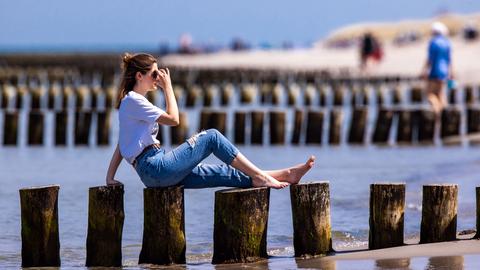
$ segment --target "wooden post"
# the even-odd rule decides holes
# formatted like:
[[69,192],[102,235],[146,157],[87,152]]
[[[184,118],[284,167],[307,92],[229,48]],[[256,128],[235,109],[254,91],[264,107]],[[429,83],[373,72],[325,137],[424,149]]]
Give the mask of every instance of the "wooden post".
[[361,103],[365,106],[368,106],[369,104],[369,93],[366,87],[365,86],[361,88],[361,94],[363,98],[363,103]]
[[468,107],[467,110],[467,134],[477,133],[480,132],[480,109],[472,107]]
[[275,105],[279,105],[281,102],[283,94],[283,88],[280,83],[277,83],[274,87],[272,91],[272,104]]
[[42,95],[43,93],[42,88],[38,87],[30,92],[31,94],[31,109],[33,110],[37,109],[41,109],[41,103]]
[[240,103],[244,104],[248,104],[253,102],[255,98],[255,96],[257,89],[256,90],[253,84],[244,84],[240,86]]
[[206,130],[211,128],[215,128],[216,129],[221,133],[225,135],[226,135],[226,112],[222,112],[206,110],[202,110],[200,118],[200,130]]
[[186,99],[186,107],[194,107],[199,94],[198,93],[198,89],[194,88],[196,87],[191,87],[187,90]]
[[330,112],[329,133],[329,144],[334,145],[339,145],[341,142],[341,136],[343,117],[343,113],[341,109],[332,109]]
[[70,98],[72,95],[73,90],[72,89],[71,87],[67,85],[66,87],[65,85],[62,91],[62,104],[61,108],[67,110],[69,109]]
[[114,87],[109,87],[106,92],[105,97],[105,109],[109,109],[113,108],[116,104],[115,105],[116,99],[116,91]]
[[4,112],[4,125],[3,140],[3,144],[6,145],[17,145],[18,139],[18,125],[19,113],[17,112]]
[[205,107],[209,107],[213,105],[215,94],[216,96],[215,90],[213,86],[207,86],[202,89],[204,89],[203,94],[203,106]]
[[398,121],[397,136],[396,137],[397,143],[402,144],[408,144],[412,143],[413,137],[413,129],[412,112],[408,110],[400,110],[396,112],[398,115]]
[[34,110],[29,113],[28,124],[28,144],[31,145],[41,145],[43,144],[44,124],[44,114],[39,110]]
[[349,133],[348,142],[354,144],[363,144],[365,139],[365,135],[367,120],[367,108],[363,107],[364,108],[355,108],[352,113],[352,117],[351,120]]
[[422,215],[420,239],[420,243],[429,243],[456,240],[457,216],[457,207],[458,185],[454,184],[443,184],[439,185],[423,185]]
[[450,136],[459,136],[460,134],[461,114],[460,110],[459,110],[455,108],[447,108],[442,111],[441,116],[442,123],[441,126],[441,139],[446,138]]
[[370,185],[370,215],[369,222],[370,226],[369,237],[369,249],[378,249],[399,246],[403,245],[404,237],[404,219],[405,197],[405,184],[395,184],[374,184]]
[[118,185],[114,186],[102,186],[89,188],[88,223],[88,229],[86,245],[87,254],[86,259],[86,267],[96,266],[111,267],[118,267],[122,266],[122,238],[124,219],[124,189],[123,185]]
[[411,102],[414,103],[422,103],[423,101],[423,92],[422,88],[417,87],[413,87],[411,90]]
[[233,85],[229,84],[227,84],[221,88],[221,105],[224,106],[228,106],[230,103],[234,90]]
[[263,140],[264,112],[262,111],[254,111],[252,112],[251,113],[251,144],[259,144],[259,145],[263,144]]
[[56,100],[60,93],[60,91],[59,87],[55,84],[53,85],[51,85],[48,92],[48,101],[47,108],[51,110],[54,109],[55,109]]
[[212,264],[229,263],[241,263],[252,262],[268,258],[266,248],[268,215],[270,188],[260,188],[238,189],[234,188],[215,192],[214,244]]
[[343,106],[343,92],[344,92],[342,87],[337,85],[335,85],[332,87],[333,93],[333,105],[336,106]]
[[402,93],[400,88],[399,87],[395,87],[393,90],[393,96],[392,103],[396,105],[400,104],[402,101]]
[[458,90],[455,88],[448,90],[448,103],[451,105],[453,105],[457,103],[457,94]]
[[60,266],[60,248],[58,222],[58,199],[59,185],[20,189],[21,218],[22,256],[22,267],[44,267],[49,266],[51,267]]
[[139,259],[139,264],[154,264],[158,265],[179,264],[183,264],[187,261],[185,256],[186,248],[185,225],[184,202],[184,192],[183,185],[163,188],[144,188],[144,221],[143,240],[142,247]]
[[55,145],[66,145],[67,143],[67,136],[68,116],[68,111],[64,110],[55,113]]
[[471,105],[475,103],[474,92],[474,90],[472,86],[471,85],[467,85],[464,89],[465,97],[465,102],[467,105]]
[[393,118],[393,111],[392,111],[388,109],[382,108],[378,110],[376,123],[372,141],[373,143],[382,144],[387,144],[388,142],[391,127]]
[[327,96],[326,89],[324,87],[320,87],[318,88],[319,90],[319,106],[322,107],[323,107],[327,105]]
[[291,200],[293,224],[295,257],[307,256],[324,255],[332,251],[332,242],[330,216],[330,195],[328,182],[321,182],[319,183],[309,183],[293,185],[290,186],[290,196]]
[[435,129],[436,117],[434,111],[430,110],[418,110],[414,112],[417,120],[413,122],[415,126],[418,131],[418,139],[419,143],[426,144],[433,144],[435,136]]
[[281,111],[272,111],[269,113],[270,131],[270,143],[273,145],[283,145],[285,142],[285,112]]
[[297,100],[300,93],[300,89],[298,85],[294,83],[293,83],[288,86],[288,99],[287,104],[290,106],[294,106],[297,104]]
[[308,111],[307,116],[306,142],[306,144],[321,144],[322,142],[323,128],[323,112],[321,111]]
[[18,87],[16,93],[16,106],[15,108],[19,110],[23,108],[24,108],[24,103],[25,97],[27,93],[27,91],[26,89],[22,87]]
[[111,111],[109,110],[105,110],[107,111],[98,112],[97,115],[97,135],[96,137],[98,146],[99,145],[108,145],[109,143],[110,127],[110,117]]
[[245,144],[245,137],[246,117],[246,113],[244,112],[235,112],[234,121],[235,121],[234,126],[235,124],[234,135],[234,140],[235,144]]
[[376,101],[377,105],[381,106],[382,105],[384,104],[384,97],[382,89],[379,87],[375,90],[376,92]]
[[92,113],[89,111],[76,110],[75,115],[75,145],[88,145],[89,141],[90,128],[91,124]]
[[187,117],[185,113],[180,111],[179,116],[180,120],[180,124],[177,126],[170,127],[170,131],[171,143],[173,145],[177,145],[183,143],[186,139],[188,135],[188,126]]
[[309,106],[313,105],[314,96],[316,91],[314,86],[310,84],[308,84],[305,89],[304,94],[304,104],[305,106]]
[[474,239],[480,239],[480,187],[476,187],[476,235],[475,233]]
[[299,109],[297,109],[295,110],[294,119],[293,132],[291,140],[291,144],[298,145],[300,141],[301,133],[302,135],[303,117],[303,111]]

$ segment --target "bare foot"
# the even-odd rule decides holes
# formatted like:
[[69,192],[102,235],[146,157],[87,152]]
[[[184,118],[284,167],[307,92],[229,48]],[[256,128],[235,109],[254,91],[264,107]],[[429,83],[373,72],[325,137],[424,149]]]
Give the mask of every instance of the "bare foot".
[[291,168],[287,169],[287,174],[285,178],[284,177],[285,181],[291,184],[297,184],[306,173],[313,167],[315,160],[315,156],[310,156],[310,157],[304,164],[300,164]]
[[281,182],[269,175],[265,173],[263,174],[259,174],[253,177],[252,178],[252,183],[254,187],[268,187],[277,189],[281,189],[289,185],[289,183],[285,182]]

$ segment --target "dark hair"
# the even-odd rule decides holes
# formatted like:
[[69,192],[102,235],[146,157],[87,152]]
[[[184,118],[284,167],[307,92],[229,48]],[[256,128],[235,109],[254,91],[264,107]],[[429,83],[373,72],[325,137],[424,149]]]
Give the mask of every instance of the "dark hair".
[[146,74],[151,68],[153,64],[158,61],[152,55],[144,53],[140,53],[132,55],[128,53],[124,53],[123,58],[122,66],[123,72],[122,79],[120,84],[118,97],[117,100],[117,110],[120,106],[121,100],[132,90],[135,85],[136,81],[136,75],[138,71],[142,74]]

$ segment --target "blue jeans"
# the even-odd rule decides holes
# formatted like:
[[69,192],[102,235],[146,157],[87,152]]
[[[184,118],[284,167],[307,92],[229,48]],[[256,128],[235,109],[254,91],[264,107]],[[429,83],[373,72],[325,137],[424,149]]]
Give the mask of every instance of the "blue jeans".
[[[164,149],[150,149],[136,158],[136,164],[135,168],[142,181],[146,187],[164,187],[176,185],[182,185],[186,188],[205,188],[222,186],[233,187],[252,187],[252,182],[251,178],[240,171],[230,166],[230,165],[239,152],[237,148],[226,138],[214,128],[198,133],[176,148],[166,153]],[[218,158],[225,163],[221,165],[211,164],[201,164],[200,162],[213,153]]]

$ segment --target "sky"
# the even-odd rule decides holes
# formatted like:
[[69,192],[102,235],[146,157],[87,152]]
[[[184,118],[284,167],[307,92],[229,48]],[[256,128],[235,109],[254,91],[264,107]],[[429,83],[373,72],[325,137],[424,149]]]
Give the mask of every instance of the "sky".
[[226,45],[235,37],[239,37],[253,44],[267,43],[278,46],[284,41],[292,41],[295,45],[310,44],[326,36],[335,29],[353,23],[379,21],[394,21],[404,19],[428,18],[445,11],[467,14],[480,11],[480,0],[402,0],[398,1],[372,0],[338,0],[334,1],[308,0],[285,1],[281,0],[243,0],[239,1],[217,0],[149,0],[85,0],[79,1],[57,0],[0,0],[0,48],[70,47],[156,46],[161,42],[168,42],[172,45],[177,43],[181,33],[190,33],[196,43],[212,42]]

